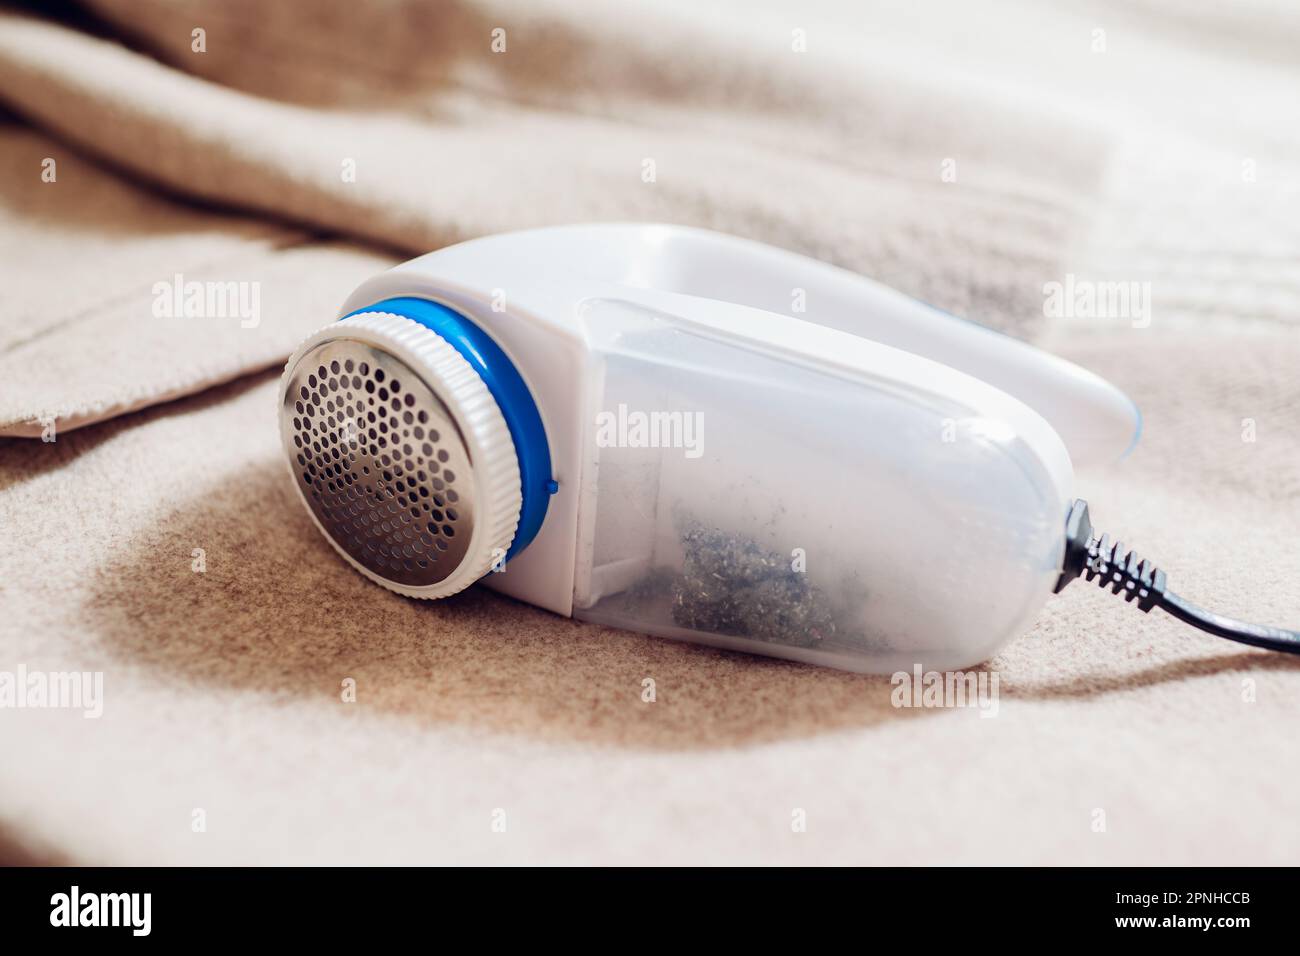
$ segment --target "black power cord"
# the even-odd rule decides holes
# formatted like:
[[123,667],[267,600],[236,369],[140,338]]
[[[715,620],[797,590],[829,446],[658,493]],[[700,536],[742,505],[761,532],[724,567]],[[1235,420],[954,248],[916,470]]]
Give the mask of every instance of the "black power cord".
[[1300,655],[1300,632],[1243,622],[1205,610],[1167,590],[1167,576],[1151,562],[1140,557],[1106,534],[1097,535],[1092,526],[1087,502],[1077,498],[1067,518],[1065,559],[1062,572],[1054,590],[1058,593],[1073,580],[1082,576],[1134,603],[1145,613],[1157,606],[1188,624],[1219,637],[1262,648]]

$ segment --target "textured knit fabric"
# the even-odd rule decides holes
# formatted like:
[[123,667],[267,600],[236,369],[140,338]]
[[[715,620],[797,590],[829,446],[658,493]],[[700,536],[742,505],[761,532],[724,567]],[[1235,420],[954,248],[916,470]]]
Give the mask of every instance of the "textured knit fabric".
[[[576,623],[475,588],[442,603],[409,602],[368,583],[341,563],[297,502],[277,444],[274,366],[363,279],[405,256],[494,231],[561,222],[653,219],[722,229],[846,265],[951,311],[1030,339],[1117,382],[1143,409],[1144,437],[1124,463],[1077,475],[1097,522],[1161,563],[1179,593],[1231,615],[1300,627],[1300,217],[1294,55],[1300,19],[1282,3],[1094,2],[1054,10],[1029,1],[887,3],[585,5],[491,2],[346,4],[89,0],[60,21],[0,12],[0,434],[0,482],[0,670],[103,672],[103,716],[53,709],[0,709],[0,861],[90,863],[1297,863],[1300,662],[1216,640],[1076,582],[987,667],[1001,679],[998,713],[894,708],[889,681],[702,649]],[[1044,285],[1068,279],[1149,283],[1150,309],[1116,318],[1057,315],[1044,307]],[[189,280],[259,288],[258,315],[166,315],[168,297]]]

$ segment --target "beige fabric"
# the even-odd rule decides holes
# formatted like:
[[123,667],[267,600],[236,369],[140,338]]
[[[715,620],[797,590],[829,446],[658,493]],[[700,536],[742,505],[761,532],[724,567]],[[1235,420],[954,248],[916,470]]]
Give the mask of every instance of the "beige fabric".
[[[58,440],[6,439],[0,446],[0,669],[103,671],[104,715],[96,721],[67,710],[0,710],[0,860],[112,863],[299,862],[1295,863],[1300,672],[1295,661],[1213,640],[1076,583],[994,662],[1002,692],[999,715],[894,709],[888,681],[730,655],[577,624],[476,589],[437,605],[404,601],[368,584],[338,561],[294,500],[276,448],[273,371],[227,380],[274,364],[362,278],[400,255],[498,229],[582,219],[656,218],[723,228],[855,267],[937,304],[1038,340],[1129,389],[1147,417],[1144,441],[1124,465],[1078,476],[1099,520],[1163,564],[1189,598],[1256,620],[1300,624],[1298,255],[1294,125],[1279,122],[1295,84],[1290,14],[1261,2],[1230,14],[1207,2],[1084,5],[1061,13],[1015,2],[800,9],[664,4],[655,13],[551,4],[96,3],[104,40],[72,27],[0,13],[0,98],[16,119],[0,132],[0,425],[12,435],[53,414]],[[1069,272],[1153,282],[1152,326],[1044,319],[1042,287]],[[153,285],[176,276],[262,283],[262,321],[156,318]],[[207,25],[207,54],[190,52],[190,30]],[[43,158],[57,158],[57,182],[40,181]],[[507,29],[507,53],[489,51],[496,26]],[[791,51],[792,30],[806,30],[808,53]],[[642,703],[643,678],[656,680],[657,702]],[[344,679],[356,680],[356,704],[339,699]]]
[[[370,262],[333,266],[343,249],[309,250],[331,260],[300,268],[333,278],[304,297],[287,264],[261,247],[302,246],[305,233],[264,222],[217,221],[154,196],[126,195],[80,157],[82,151],[136,178],[185,196],[255,210],[285,221],[369,239],[414,254],[478,234],[557,222],[640,219],[698,224],[780,243],[875,275],[940,306],[1013,328],[1038,305],[1033,275],[1054,270],[1079,183],[1086,190],[1097,177],[1101,152],[1088,123],[1057,121],[1045,106],[992,105],[976,120],[966,90],[931,90],[925,76],[908,76],[905,109],[883,67],[848,66],[853,85],[821,59],[765,55],[668,21],[649,31],[622,15],[574,6],[540,14],[534,4],[449,8],[409,2],[378,4],[244,3],[97,3],[100,12],[181,69],[239,86],[237,90],[195,78],[120,45],[39,21],[0,14],[0,88],[10,108],[56,135],[58,145],[24,141],[9,151],[6,201],[22,280],[0,314],[0,346],[24,376],[0,409],[0,434],[39,434],[38,419],[57,413],[64,428],[222,380],[289,350],[294,335],[237,336],[221,326],[178,346],[177,323],[151,321],[152,287],[177,275],[216,281],[261,281],[275,328],[298,332],[307,309],[324,322]],[[130,323],[132,347],[115,346],[110,357],[66,348],[57,336],[39,354],[16,348],[40,325],[80,334],[89,299],[116,301],[112,316],[96,316],[105,342],[124,342],[108,330]],[[944,149],[962,155],[969,188],[954,190],[937,179]],[[98,257],[107,279],[88,269],[76,284],[63,281],[70,260]],[[1068,146],[1065,163],[1048,162],[1039,131]],[[58,184],[41,184],[44,156],[64,160]],[[506,53],[491,53],[491,22],[506,24]],[[206,53],[191,53],[191,28],[206,24]],[[917,108],[933,117],[921,128],[911,122]],[[654,162],[653,183],[642,180],[646,160]],[[60,246],[29,244],[33,232]],[[175,363],[156,362],[159,351],[177,354]],[[113,257],[96,256],[111,240]]]
[[[307,334],[325,323],[356,284],[391,263],[391,258],[342,243],[323,242],[302,231],[185,206],[133,186],[49,138],[12,125],[0,128],[0,252],[12,277],[0,291],[0,434],[40,436],[51,421],[57,431],[65,431],[277,363]],[[185,287],[198,281],[258,291],[213,300],[219,314],[196,314],[185,314]],[[54,158],[54,181],[41,180],[42,162]]]

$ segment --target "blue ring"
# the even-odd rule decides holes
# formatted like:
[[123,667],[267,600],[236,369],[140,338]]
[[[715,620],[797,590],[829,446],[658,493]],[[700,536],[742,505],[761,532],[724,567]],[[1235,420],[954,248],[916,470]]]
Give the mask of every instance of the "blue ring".
[[506,556],[507,561],[526,548],[540,530],[548,508],[550,496],[558,490],[558,484],[551,476],[549,447],[541,418],[530,391],[517,370],[494,340],[478,326],[458,312],[432,301],[414,297],[398,297],[384,300],[352,312],[344,318],[367,312],[387,312],[405,317],[426,327],[449,343],[466,359],[483,381],[498,405],[514,443],[520,469],[522,504],[515,536]]

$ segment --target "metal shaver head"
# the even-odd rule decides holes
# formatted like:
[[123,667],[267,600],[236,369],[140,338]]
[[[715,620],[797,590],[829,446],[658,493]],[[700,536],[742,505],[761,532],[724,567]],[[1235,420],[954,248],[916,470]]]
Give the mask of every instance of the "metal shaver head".
[[504,558],[515,534],[521,507],[520,472],[509,429],[487,385],[455,348],[433,331],[408,318],[389,313],[368,311],[331,324],[306,340],[290,359],[281,383],[280,426],[282,441],[299,494],[319,529],[346,560],[372,580],[402,594],[424,598],[442,598],[469,586]]

